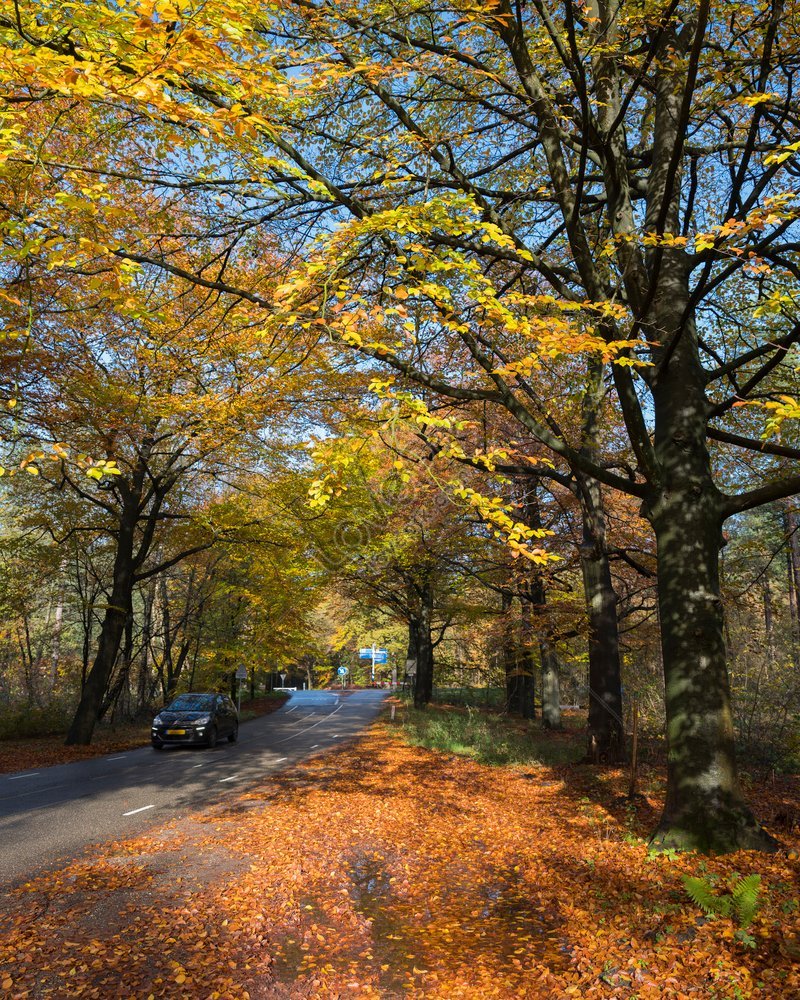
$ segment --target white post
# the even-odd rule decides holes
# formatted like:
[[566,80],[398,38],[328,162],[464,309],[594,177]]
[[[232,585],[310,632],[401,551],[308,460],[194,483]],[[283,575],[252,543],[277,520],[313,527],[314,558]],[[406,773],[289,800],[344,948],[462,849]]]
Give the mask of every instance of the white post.
[[375,674],[375,664],[376,648],[373,643],[371,650],[371,681],[374,686]]

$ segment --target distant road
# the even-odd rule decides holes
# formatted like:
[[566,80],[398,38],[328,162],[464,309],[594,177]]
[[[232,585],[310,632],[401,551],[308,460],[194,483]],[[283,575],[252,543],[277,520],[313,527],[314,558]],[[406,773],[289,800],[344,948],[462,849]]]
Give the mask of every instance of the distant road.
[[21,881],[37,871],[74,858],[92,844],[139,834],[152,826],[224,800],[225,795],[257,786],[264,777],[291,769],[293,765],[314,754],[321,753],[358,734],[378,713],[386,693],[376,689],[339,694],[327,691],[296,692],[277,712],[241,724],[238,744],[221,741],[215,749],[179,747],[157,752],[148,747],[79,762],[0,776],[0,885]]

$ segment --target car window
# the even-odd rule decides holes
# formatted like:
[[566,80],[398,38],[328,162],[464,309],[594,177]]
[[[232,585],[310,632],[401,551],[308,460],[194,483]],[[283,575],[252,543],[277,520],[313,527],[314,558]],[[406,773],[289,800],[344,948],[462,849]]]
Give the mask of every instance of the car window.
[[185,694],[177,697],[167,706],[167,710],[174,711],[197,711],[210,710],[214,704],[212,696],[200,694]]

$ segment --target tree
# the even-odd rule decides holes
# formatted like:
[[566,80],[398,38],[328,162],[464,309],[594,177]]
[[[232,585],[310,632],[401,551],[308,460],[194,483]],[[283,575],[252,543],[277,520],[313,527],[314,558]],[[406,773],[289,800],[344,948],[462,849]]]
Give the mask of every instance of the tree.
[[466,554],[473,546],[469,525],[462,517],[469,508],[459,508],[427,474],[423,461],[409,461],[413,437],[401,431],[393,437],[391,449],[377,437],[351,434],[348,438],[329,441],[315,453],[321,472],[312,487],[313,505],[326,511],[315,526],[317,552],[330,577],[343,583],[349,596],[376,608],[405,625],[408,631],[407,659],[414,661],[414,704],[423,708],[432,698],[434,679],[434,651],[452,626],[469,614],[455,553]]
[[[117,252],[129,260],[152,260],[193,282],[268,307],[246,278],[236,282],[237,247],[255,225],[293,233],[301,222],[328,232],[327,214],[342,223],[287,286],[275,328],[325,332],[429,393],[501,407],[574,473],[639,500],[657,536],[670,784],[656,844],[718,850],[771,845],[745,803],[737,776],[719,589],[718,557],[726,518],[798,492],[797,448],[759,439],[737,403],[766,401],[779,421],[795,412],[788,354],[800,336],[794,308],[798,270],[795,196],[791,186],[800,148],[791,97],[798,36],[795,9],[773,0],[758,8],[714,2],[552,2],[434,5],[400,2],[386,15],[358,2],[336,6],[301,0],[275,9],[236,2],[210,3],[190,18],[176,4],[169,15],[93,5],[66,13],[7,3],[0,12],[9,92],[27,114],[32,59],[36,101],[62,94],[99,103],[103,116],[128,121],[135,105],[143,108],[149,163],[134,165],[119,143],[109,143],[99,157],[86,147],[74,173],[119,174],[177,202],[192,184],[180,159],[149,175],[150,151],[159,133],[208,158],[204,193],[225,191],[226,226],[206,224],[228,265],[218,278],[174,262],[177,235],[155,240],[133,227]],[[587,435],[570,437],[530,373],[548,358],[562,381],[580,371],[580,395],[586,396]],[[781,325],[750,321],[738,337],[721,336],[712,321],[727,288],[751,282],[760,316],[771,311]],[[774,456],[765,483],[728,493],[719,484],[730,449]],[[624,419],[624,437],[593,424],[600,389],[613,392]],[[412,305],[411,331],[397,312]],[[48,143],[34,162],[55,160]]]
[[[30,521],[62,541],[74,534],[102,534],[113,540],[113,561],[95,658],[82,686],[81,698],[66,742],[88,743],[100,715],[126,628],[132,621],[134,588],[212,544],[217,532],[210,511],[217,482],[243,458],[258,453],[257,434],[264,430],[279,401],[262,393],[270,361],[246,345],[248,319],[184,290],[175,293],[170,281],[143,279],[133,292],[141,305],[135,317],[107,305],[73,309],[66,320],[51,301],[42,305],[32,321],[35,346],[29,353],[28,364],[39,376],[19,405],[27,437],[41,449],[54,450],[55,462],[45,462],[45,450],[35,451],[44,504]],[[60,493],[78,499],[80,521],[68,523],[60,535],[54,519]],[[60,441],[64,436],[87,455],[104,455],[91,464],[89,480],[77,469]],[[250,366],[262,366],[256,395],[250,378],[239,371],[238,350],[249,353]]]

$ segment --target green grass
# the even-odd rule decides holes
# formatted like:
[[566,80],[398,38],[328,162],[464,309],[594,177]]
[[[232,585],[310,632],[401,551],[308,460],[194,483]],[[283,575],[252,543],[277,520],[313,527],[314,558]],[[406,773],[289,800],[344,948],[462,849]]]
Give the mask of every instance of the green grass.
[[477,707],[503,707],[506,699],[505,689],[500,687],[471,687],[467,686],[457,687],[437,687],[433,689],[433,701],[442,704],[457,705]]
[[394,731],[410,744],[470,757],[483,764],[495,766],[520,765],[554,765],[574,762],[581,757],[585,749],[583,737],[575,731],[553,733],[545,731],[537,720],[527,723],[496,713],[471,709],[444,709],[431,706],[422,711],[409,706],[403,708],[398,718],[399,724]]

